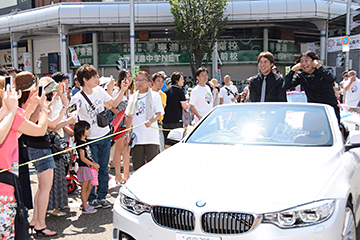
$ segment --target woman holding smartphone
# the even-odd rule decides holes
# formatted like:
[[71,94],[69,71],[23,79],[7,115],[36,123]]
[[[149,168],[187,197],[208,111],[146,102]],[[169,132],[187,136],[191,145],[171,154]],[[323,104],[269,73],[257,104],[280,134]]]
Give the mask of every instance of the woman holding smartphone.
[[[41,98],[37,97],[35,99],[39,105],[39,111],[42,113],[38,121],[38,124],[33,123],[25,118],[21,109],[17,108],[18,102],[18,97],[15,90],[10,91],[10,86],[8,86],[2,97],[3,99],[3,105],[0,111],[0,117],[1,121],[0,126],[0,150],[2,154],[0,154],[0,169],[6,169],[15,165],[18,161],[18,135],[25,134],[31,136],[40,136],[45,134],[48,122],[47,121],[48,108],[45,102],[45,95],[42,95]],[[2,229],[0,233],[1,240],[2,239],[14,238],[15,234],[14,224],[16,211],[16,204],[14,196],[14,187],[1,183],[0,184],[0,199],[1,205],[0,218],[6,220],[0,224]],[[39,221],[39,223],[36,227],[37,230],[46,228],[45,222],[41,226]],[[0,77],[0,81],[4,81],[4,79]],[[57,232],[52,232],[55,236]],[[51,233],[49,229],[47,233]]]
[[[30,229],[34,229],[38,235],[40,234],[44,236],[53,236],[57,234],[56,232],[52,231],[46,227],[45,220],[47,210],[49,202],[49,195],[52,188],[54,172],[56,165],[53,157],[51,156],[34,163],[38,178],[38,188],[34,198],[34,208],[33,217],[29,224]],[[46,132],[41,136],[34,137],[28,136],[28,155],[30,160],[35,160],[52,154],[50,147],[48,132]],[[57,91],[59,86],[55,81],[47,77],[40,78],[39,89],[39,95],[42,91],[42,95],[45,98],[46,93],[52,92],[52,90]],[[65,113],[67,106],[64,104],[57,118],[52,119],[45,115],[48,122],[48,128],[55,129]],[[39,112],[37,107],[31,118],[34,123],[40,118],[42,117],[43,113]],[[66,103],[67,99],[64,93],[61,99]],[[44,103],[49,107],[51,103],[48,104]]]
[[[125,137],[128,134],[123,133],[116,136],[115,151],[113,161],[114,159],[114,165],[116,174],[115,179],[116,182],[120,182],[122,184],[126,183],[130,176],[129,174],[130,156],[130,150],[129,146],[125,142]],[[121,82],[124,81],[131,84],[132,83],[132,74],[128,70],[124,69],[119,72],[117,83],[115,88],[113,92],[113,98],[119,94],[121,87]],[[122,100],[116,109],[112,108],[112,112],[116,115],[125,110],[127,106],[130,95],[130,90],[125,92]],[[126,116],[125,116],[119,126],[122,130],[126,128],[125,121],[126,123]],[[123,162],[123,175],[122,177],[121,170],[121,155]]]

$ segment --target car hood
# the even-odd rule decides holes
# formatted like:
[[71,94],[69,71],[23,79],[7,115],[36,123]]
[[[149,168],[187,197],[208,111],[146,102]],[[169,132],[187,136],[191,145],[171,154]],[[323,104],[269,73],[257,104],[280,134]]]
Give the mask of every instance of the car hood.
[[199,200],[206,202],[206,206],[200,210],[228,211],[232,210],[261,213],[281,210],[314,201],[327,196],[318,196],[320,192],[340,165],[340,152],[331,147],[306,147],[238,145],[218,145],[180,143],[159,154],[155,159],[138,170],[131,177],[126,186],[137,198],[146,203],[153,205],[162,205],[189,208],[195,208],[195,203]]

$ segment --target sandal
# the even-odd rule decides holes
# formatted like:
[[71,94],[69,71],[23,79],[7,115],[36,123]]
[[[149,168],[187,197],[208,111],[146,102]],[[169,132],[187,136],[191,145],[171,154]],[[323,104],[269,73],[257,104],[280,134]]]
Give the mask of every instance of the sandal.
[[34,228],[35,225],[30,225],[29,223],[29,228],[31,231],[31,236],[33,234]]
[[52,209],[54,210],[48,210],[47,213],[54,216],[60,217],[61,216],[65,216],[66,214],[66,212],[61,212],[61,211],[57,209]]
[[49,230],[51,232],[53,231],[47,227],[44,228],[39,230],[35,229],[34,229],[36,233],[37,237],[39,234],[39,233],[43,235],[44,237],[48,237],[57,235],[56,231],[55,234],[49,235],[51,234],[47,234],[43,231]]

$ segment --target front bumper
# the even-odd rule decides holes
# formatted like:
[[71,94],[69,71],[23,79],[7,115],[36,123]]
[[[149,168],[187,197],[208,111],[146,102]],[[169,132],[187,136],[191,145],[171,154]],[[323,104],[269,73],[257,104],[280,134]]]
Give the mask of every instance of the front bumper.
[[[162,239],[171,240],[177,240],[177,233],[188,234],[196,236],[199,236],[197,240],[204,239],[210,239],[210,237],[220,237],[221,240],[239,239],[246,240],[266,239],[271,240],[283,240],[287,239],[296,240],[313,240],[342,239],[341,235],[343,227],[345,203],[345,201],[339,200],[336,201],[335,209],[333,215],[326,221],[320,224],[306,227],[287,229],[282,229],[272,224],[266,223],[261,223],[251,231],[241,234],[231,234],[227,235],[221,234],[210,234],[202,232],[200,220],[202,214],[195,211],[195,230],[191,232],[187,232],[169,229],[161,227],[154,222],[150,213],[144,213],[140,215],[133,214],[120,207],[119,196],[114,204],[113,219],[113,229],[115,233],[123,232],[130,235],[136,240],[158,240]],[[114,234],[113,239],[121,239],[118,234]],[[197,238],[191,238],[192,240]]]

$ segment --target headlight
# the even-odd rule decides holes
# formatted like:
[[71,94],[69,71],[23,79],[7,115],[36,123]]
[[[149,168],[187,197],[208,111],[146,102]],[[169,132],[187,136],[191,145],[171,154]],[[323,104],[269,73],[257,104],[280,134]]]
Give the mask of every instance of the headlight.
[[151,210],[151,206],[147,204],[142,202],[128,189],[124,186],[120,188],[120,205],[125,209],[135,214],[139,215],[143,213],[144,212],[150,212]]
[[334,210],[335,200],[329,199],[331,200],[323,200],[303,205],[290,209],[275,213],[270,213],[264,214],[263,222],[268,223],[272,223],[282,228],[292,228],[308,226],[318,224],[323,222],[330,218]]

